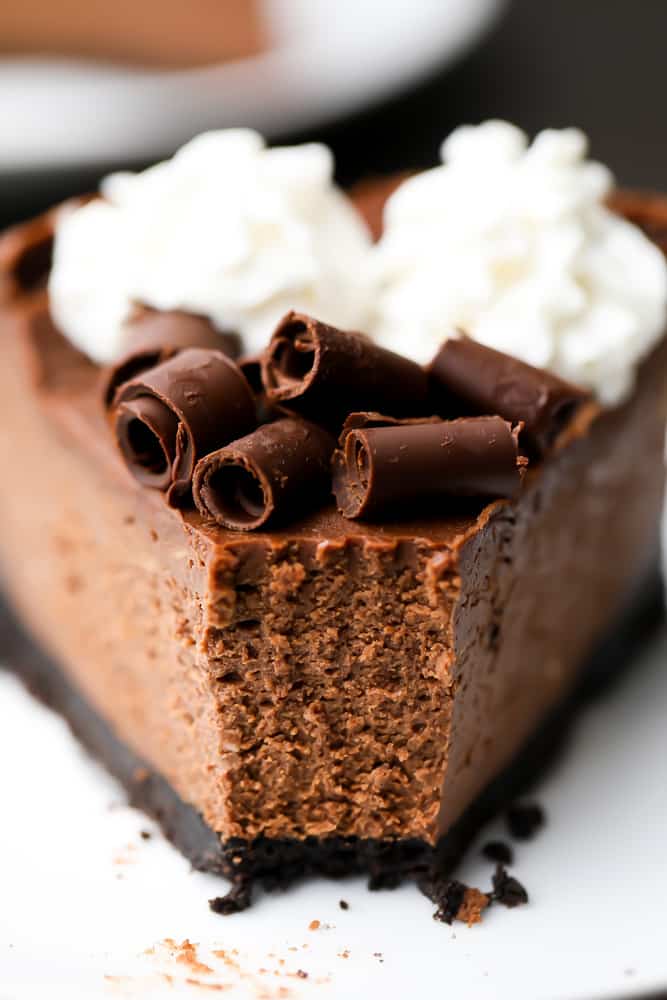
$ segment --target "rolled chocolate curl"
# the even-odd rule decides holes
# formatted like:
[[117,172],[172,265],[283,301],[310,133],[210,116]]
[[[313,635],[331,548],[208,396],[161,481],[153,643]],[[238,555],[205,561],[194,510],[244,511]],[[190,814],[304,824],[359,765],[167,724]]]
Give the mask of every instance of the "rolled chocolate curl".
[[514,498],[520,489],[527,460],[519,454],[518,437],[520,429],[496,416],[463,418],[452,421],[394,423],[390,426],[368,426],[347,431],[342,448],[333,457],[333,489],[340,512],[347,518],[358,518],[400,511],[414,515],[414,505],[444,497]]
[[8,230],[0,238],[0,301],[27,295],[40,288],[44,287],[50,270],[54,235],[54,212],[49,212],[26,224],[19,225]]
[[[428,368],[435,388],[434,402],[438,411],[445,412],[453,407],[460,413],[496,414],[511,422],[523,422],[522,440],[533,453],[542,454],[549,449],[582,403],[590,398],[590,393],[561,379],[549,372],[539,369],[478,343],[466,336],[448,338]],[[438,405],[438,390],[446,392]]]
[[125,382],[116,392],[111,409],[111,417],[117,442],[126,464],[137,480],[146,486],[164,491],[170,504],[176,506],[189,499],[194,470],[198,459],[229,441],[244,435],[255,426],[255,409],[253,396],[245,378],[233,361],[219,352],[200,348],[188,348]]
[[406,358],[378,346],[363,334],[339,330],[306,315],[292,312],[286,315],[278,326],[262,359],[262,378],[268,399],[329,427],[339,427],[346,415],[355,410],[376,410],[398,416],[423,413],[427,403],[429,387],[428,376],[420,366]]
[[334,439],[321,427],[298,418],[286,417],[262,426],[252,433],[208,455],[198,463],[193,482],[193,494],[196,506],[203,515],[211,517],[220,525],[231,529],[249,531],[258,529],[271,521],[285,520],[305,508],[315,508],[330,492],[330,461],[335,445]]
[[89,195],[71,198],[30,221],[11,227],[0,236],[0,301],[31,295],[45,289],[51,267],[54,238],[58,216],[63,211],[79,207],[92,199]]
[[179,311],[159,311],[140,306],[123,327],[126,350],[118,362],[104,369],[102,376],[101,393],[105,407],[109,407],[119,386],[142,372],[172,357],[180,351],[190,347],[200,347],[219,351],[232,358],[237,358],[240,347],[240,339],[237,334],[227,331],[218,331],[206,317]]

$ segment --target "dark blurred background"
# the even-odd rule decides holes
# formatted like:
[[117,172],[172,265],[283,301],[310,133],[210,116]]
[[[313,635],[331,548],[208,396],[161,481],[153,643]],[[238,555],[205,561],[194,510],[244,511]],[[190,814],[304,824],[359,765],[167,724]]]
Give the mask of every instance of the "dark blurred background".
[[[457,124],[503,116],[532,132],[547,126],[579,125],[591,136],[593,155],[611,166],[621,184],[667,189],[667,126],[664,107],[667,42],[667,0],[511,0],[504,14],[482,43],[454,67],[432,76],[411,92],[333,126],[285,137],[288,142],[317,138],[331,144],[336,156],[340,181],[347,185],[365,176],[434,163],[441,139]],[[4,224],[21,219],[70,194],[93,187],[99,176],[118,164],[100,164],[95,170],[26,174],[3,183],[0,193],[0,221]]]
[[533,133],[547,126],[559,127],[577,125],[589,134],[595,157],[610,165],[623,184],[667,188],[667,117],[664,100],[667,71],[667,0],[513,0],[493,31],[474,52],[447,73],[434,78],[408,96],[323,133],[323,138],[334,148],[342,181],[356,180],[363,171],[384,171],[433,163],[441,140],[455,125],[495,117],[507,118]]

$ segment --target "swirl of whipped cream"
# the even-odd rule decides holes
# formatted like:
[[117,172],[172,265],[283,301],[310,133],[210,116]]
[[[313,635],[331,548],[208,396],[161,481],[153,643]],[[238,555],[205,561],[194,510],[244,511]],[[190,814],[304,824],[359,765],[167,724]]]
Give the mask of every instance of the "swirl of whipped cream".
[[62,215],[57,226],[53,266],[49,288],[53,319],[74,344],[98,362],[111,362],[122,351],[122,326],[136,302],[162,310],[181,309],[206,316],[219,328],[239,331],[249,353],[263,348],[278,320],[291,308],[311,313],[334,325],[362,327],[367,323],[370,298],[367,263],[371,237],[352,205],[334,183],[331,151],[319,144],[267,149],[260,135],[242,128],[206,133],[189,142],[171,159],[139,173],[117,173],[103,180],[100,198]]
[[604,166],[586,160],[587,140],[578,129],[544,130],[529,147],[525,134],[506,122],[494,121],[456,129],[441,147],[442,165],[405,181],[386,203],[384,236],[372,252],[377,288],[373,333],[382,345],[426,363],[454,328],[461,328],[476,340],[592,389],[604,404],[616,405],[631,392],[637,365],[664,334],[667,317],[667,265],[661,252],[634,226],[606,209],[604,202],[612,187],[612,176]]

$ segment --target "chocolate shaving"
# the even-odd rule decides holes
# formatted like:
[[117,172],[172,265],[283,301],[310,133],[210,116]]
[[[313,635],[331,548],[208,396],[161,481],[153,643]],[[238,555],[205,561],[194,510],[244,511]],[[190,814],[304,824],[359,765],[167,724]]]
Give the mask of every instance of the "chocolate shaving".
[[188,347],[204,347],[219,351],[233,358],[237,358],[240,350],[240,338],[238,334],[227,330],[218,330],[206,316],[178,310],[163,311],[139,306],[124,325],[124,329],[128,350],[141,350],[145,348],[180,349]]
[[144,485],[164,491],[170,504],[176,506],[189,497],[196,461],[214,449],[248,432],[255,424],[255,405],[249,386],[235,363],[218,351],[195,348],[188,348],[124,383],[116,392],[111,409],[111,417],[120,450],[131,472]]
[[89,201],[90,197],[84,196],[73,198],[25,223],[11,227],[0,236],[0,301],[26,296],[45,288],[51,268],[54,238],[57,216],[64,210],[79,207]]
[[245,910],[251,906],[252,898],[252,883],[249,881],[240,881],[232,886],[229,892],[224,896],[216,897],[209,900],[209,907],[211,911],[217,914],[227,916],[236,914]]
[[25,295],[45,286],[51,265],[54,231],[53,217],[50,212],[35,219],[29,224],[9,229],[0,240],[0,294],[3,299]]
[[482,849],[482,854],[488,859],[496,862],[500,862],[504,864],[512,864],[513,860],[513,851],[510,845],[502,841],[490,841],[485,844]]
[[535,803],[520,803],[510,807],[507,812],[507,825],[512,836],[520,840],[530,840],[545,823],[545,814],[541,806]]
[[476,342],[468,336],[448,338],[428,368],[434,388],[434,397],[445,395],[435,407],[440,412],[448,412],[451,407],[457,413],[496,414],[513,423],[521,421],[524,425],[522,438],[533,453],[542,454],[549,449],[582,403],[590,398],[590,393],[568,383],[549,372],[531,366]]
[[510,876],[502,864],[498,864],[492,879],[493,888],[492,899],[507,907],[512,908],[524,904],[528,902],[528,896],[527,892],[521,883],[514,877]]
[[518,444],[519,425],[514,428],[499,417],[472,417],[452,421],[394,422],[392,426],[371,426],[346,431],[341,449],[335,452],[333,460],[333,490],[341,513],[347,518],[358,518],[403,506],[412,501],[422,501],[447,496],[502,497],[513,498],[519,493],[526,461],[519,453]]
[[430,878],[419,879],[419,888],[430,900],[436,904],[437,908],[433,915],[434,920],[451,925],[456,918],[463,904],[466,891],[469,887],[460,881],[441,875],[435,875]]
[[127,349],[120,360],[103,371],[101,393],[105,407],[109,407],[119,386],[146,370],[174,356],[180,351],[190,347],[200,347],[219,351],[235,359],[239,352],[240,339],[236,333],[217,330],[206,317],[179,311],[159,311],[140,306],[135,313],[124,325],[125,340]]
[[420,366],[410,360],[378,346],[361,333],[342,331],[302,314],[291,312],[286,315],[277,328],[262,359],[262,379],[269,399],[329,427],[337,427],[350,412],[357,410],[377,410],[399,416],[414,415],[425,412],[429,386],[427,374]]
[[223,527],[248,531],[264,526],[269,520],[284,519],[302,509],[319,503],[326,495],[329,486],[330,460],[335,444],[333,439],[323,428],[298,418],[286,417],[260,427],[252,433],[206,456],[196,467],[193,485],[195,503],[202,514],[210,516]]

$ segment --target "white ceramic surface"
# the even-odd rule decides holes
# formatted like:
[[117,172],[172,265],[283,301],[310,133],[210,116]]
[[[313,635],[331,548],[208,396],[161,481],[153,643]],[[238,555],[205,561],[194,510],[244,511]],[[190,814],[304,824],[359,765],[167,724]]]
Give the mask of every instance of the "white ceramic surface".
[[335,0],[263,0],[277,45],[265,54],[233,63],[186,71],[150,71],[55,59],[7,58],[0,60],[0,171],[149,159],[172,150],[183,141],[207,128],[234,125],[252,125],[272,137],[328,120],[364,106],[409,84],[436,66],[445,66],[475,41],[491,21],[505,0]]
[[[369,894],[360,879],[337,883],[316,879],[284,895],[262,897],[250,911],[227,919],[210,913],[206,899],[220,892],[221,881],[193,872],[141,814],[124,805],[121,790],[80,750],[59,719],[34,703],[13,678],[0,674],[0,774],[2,782],[2,820],[0,824],[0,1000],[129,998],[220,995],[251,1000],[354,998],[459,997],[480,999],[561,1000],[632,997],[667,984],[665,895],[667,891],[667,627],[612,695],[586,713],[560,766],[536,793],[548,814],[548,824],[534,841],[517,845],[514,871],[530,890],[531,904],[515,911],[495,907],[481,926],[448,928],[431,920],[432,905],[410,886],[391,893]],[[460,874],[474,885],[488,886],[491,866],[473,848]],[[167,939],[196,942],[198,958],[211,972],[178,961],[179,952],[163,943]],[[499,821],[482,838],[505,835]],[[140,830],[152,830],[151,840],[142,840]],[[346,912],[337,905],[342,897],[350,903]]]

